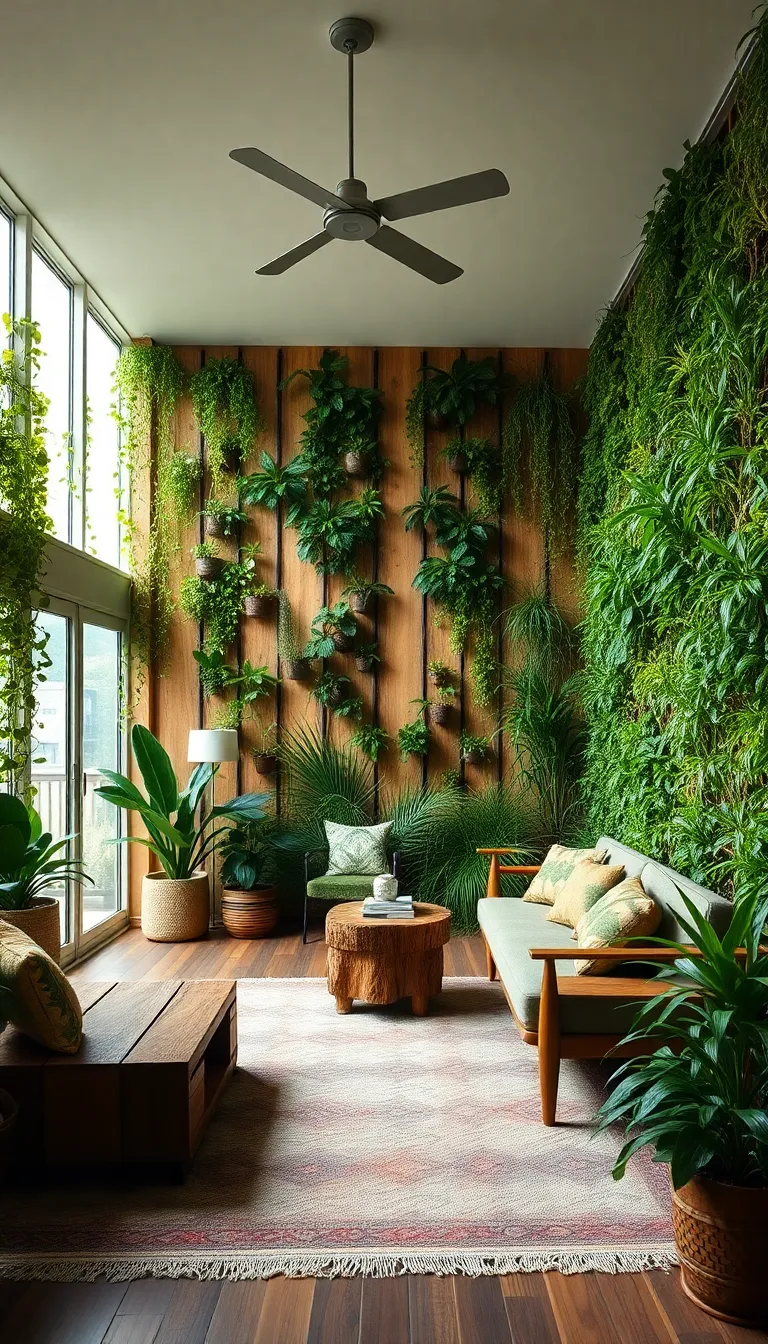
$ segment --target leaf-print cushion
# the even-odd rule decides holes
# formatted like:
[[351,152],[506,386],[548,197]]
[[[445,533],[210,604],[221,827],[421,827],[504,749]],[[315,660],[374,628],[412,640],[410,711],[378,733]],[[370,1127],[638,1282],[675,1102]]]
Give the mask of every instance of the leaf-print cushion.
[[[626,879],[606,894],[583,915],[576,928],[576,937],[579,948],[617,947],[625,945],[631,938],[654,935],[662,919],[662,909],[644,890],[638,877]],[[618,969],[617,962],[598,958],[575,960],[577,974],[614,974]]]
[[586,860],[601,864],[607,856],[607,851],[594,848],[568,848],[555,844],[549,849],[540,869],[524,894],[523,900],[532,903],[553,905],[558,894],[573,871],[576,865]]
[[571,874],[558,893],[553,906],[546,917],[548,921],[575,928],[581,917],[609,891],[625,878],[625,869],[623,865],[607,865],[585,860],[575,865]]
[[349,826],[328,821],[324,823],[329,845],[329,859],[327,875],[342,875],[375,876],[389,871],[386,845],[392,826],[392,821],[372,826]]
[[20,929],[0,920],[0,984],[10,992],[10,1008],[5,1010],[14,1026],[40,1044],[56,1052],[71,1054],[78,1050],[82,1039],[82,1015],[79,1002],[72,986],[58,965]]

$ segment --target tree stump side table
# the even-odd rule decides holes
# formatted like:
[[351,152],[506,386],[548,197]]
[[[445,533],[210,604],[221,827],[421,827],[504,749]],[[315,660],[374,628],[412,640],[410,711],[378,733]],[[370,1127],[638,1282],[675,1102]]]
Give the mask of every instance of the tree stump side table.
[[426,1015],[429,999],[441,992],[443,969],[443,948],[450,938],[450,913],[443,907],[424,903],[414,904],[414,919],[375,919],[362,917],[362,902],[348,902],[332,907],[326,918],[326,941],[328,949],[328,990],[335,998],[338,1013],[350,1013],[354,998],[380,1006],[410,996],[413,1014]]

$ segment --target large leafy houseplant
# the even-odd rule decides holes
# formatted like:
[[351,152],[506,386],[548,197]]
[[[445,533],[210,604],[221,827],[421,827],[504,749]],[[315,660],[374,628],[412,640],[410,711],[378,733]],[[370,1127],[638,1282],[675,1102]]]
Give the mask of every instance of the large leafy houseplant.
[[312,404],[304,414],[305,428],[301,435],[303,468],[316,500],[325,500],[346,483],[346,474],[340,459],[346,450],[356,450],[362,442],[371,459],[371,469],[374,473],[375,444],[378,422],[381,411],[381,392],[376,389],[349,385],[341,375],[348,365],[348,358],[331,349],[325,349],[316,368],[296,370],[285,379],[282,386],[288,386],[297,376],[306,379]]
[[284,522],[291,527],[307,506],[307,484],[305,476],[305,465],[300,454],[281,466],[265,451],[261,452],[261,470],[238,479],[238,488],[242,501],[250,505],[263,507],[275,511],[282,505],[286,510]]
[[26,806],[17,796],[0,792],[0,911],[19,911],[27,909],[46,892],[62,889],[68,881],[83,883],[91,882],[91,878],[85,873],[82,862],[71,857],[69,849],[73,834],[54,841],[51,833],[43,831],[41,818],[33,806]]
[[297,552],[301,560],[313,564],[319,574],[349,573],[352,567],[355,551],[360,545],[373,540],[376,521],[384,512],[376,490],[367,490],[357,498],[333,502],[326,498],[317,499],[297,520],[298,539]]
[[473,416],[479,404],[495,405],[501,388],[495,360],[491,357],[473,361],[462,353],[453,362],[449,371],[430,365],[425,366],[421,377],[409,397],[406,408],[406,430],[414,461],[423,461],[423,433],[425,417],[430,419],[437,428],[463,427]]

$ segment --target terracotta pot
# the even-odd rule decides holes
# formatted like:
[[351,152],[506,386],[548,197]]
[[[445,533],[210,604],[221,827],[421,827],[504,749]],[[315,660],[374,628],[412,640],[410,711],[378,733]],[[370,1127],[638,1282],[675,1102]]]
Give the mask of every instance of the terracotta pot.
[[438,432],[445,432],[453,427],[450,418],[434,410],[428,410],[425,416],[425,422],[429,429]]
[[349,451],[343,455],[343,466],[347,475],[354,478],[365,478],[369,474],[370,468],[370,456],[367,452]]
[[59,962],[61,954],[60,927],[60,903],[53,897],[41,897],[34,897],[31,904],[28,908],[16,910],[0,910],[0,919],[20,929],[50,956],[54,961]]
[[245,597],[244,608],[247,616],[259,619],[271,619],[274,615],[276,608],[276,596],[272,594],[264,594],[258,595],[250,594]]
[[155,872],[144,875],[142,886],[141,928],[145,936],[152,941],[169,942],[195,940],[208,932],[210,892],[208,874],[200,870],[193,877],[186,879],[171,879],[165,873]]
[[277,772],[279,764],[279,758],[272,753],[258,752],[254,754],[254,762],[257,773],[263,776],[273,775]]
[[768,1294],[766,1290],[766,1263],[768,1256],[768,1187],[758,1189],[729,1185],[699,1175],[673,1193],[673,1222],[683,1288],[688,1297],[709,1314],[734,1323],[753,1326],[768,1319]]
[[348,598],[350,610],[357,614],[363,615],[369,612],[373,604],[374,595],[371,591],[363,593],[351,593]]
[[308,680],[310,675],[310,665],[308,660],[304,658],[296,659],[283,659],[282,664],[283,674],[289,680],[301,682]]
[[444,726],[449,725],[453,717],[453,706],[446,703],[440,703],[431,706],[429,712],[430,718],[437,726]]
[[257,887],[249,891],[225,888],[222,892],[222,922],[231,936],[245,939],[266,937],[274,928],[279,919],[278,889],[274,887]]
[[364,657],[355,657],[355,665],[357,670],[364,673],[371,673],[375,671],[376,665],[372,658]]
[[0,1187],[5,1183],[5,1177],[12,1154],[18,1115],[18,1107],[16,1101],[7,1091],[0,1089]]
[[348,652],[353,651],[355,635],[347,635],[339,631],[333,631],[332,638],[335,649],[339,652]]
[[460,475],[466,474],[468,470],[468,460],[466,454],[462,452],[457,452],[447,459],[447,464],[452,471]]
[[217,557],[201,557],[195,559],[195,568],[198,577],[208,581],[217,579],[220,575],[224,567],[225,561]]
[[213,539],[223,539],[225,535],[223,525],[219,519],[209,515],[204,515],[204,531],[205,535]]
[[463,761],[467,764],[473,766],[479,766],[483,765],[486,759],[486,754],[479,749],[474,748],[463,754]]

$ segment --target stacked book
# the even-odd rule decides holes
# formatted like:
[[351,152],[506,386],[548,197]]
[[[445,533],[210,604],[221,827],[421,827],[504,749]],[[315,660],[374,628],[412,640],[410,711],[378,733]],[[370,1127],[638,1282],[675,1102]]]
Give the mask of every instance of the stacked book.
[[364,899],[362,912],[364,917],[380,919],[413,919],[415,915],[412,898],[409,894],[400,894],[392,901],[371,896]]

